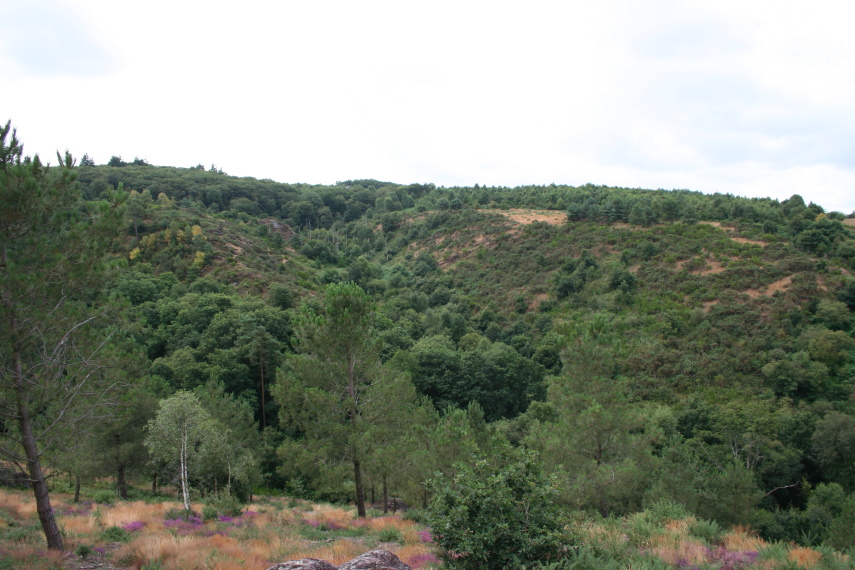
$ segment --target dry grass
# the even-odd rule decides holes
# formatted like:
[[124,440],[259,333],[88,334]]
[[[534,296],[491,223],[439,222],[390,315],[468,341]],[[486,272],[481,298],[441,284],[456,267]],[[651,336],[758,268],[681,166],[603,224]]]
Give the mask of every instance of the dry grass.
[[364,544],[346,539],[337,541],[328,545],[322,546],[316,549],[301,553],[296,556],[298,558],[308,557],[317,558],[328,561],[335,565],[339,565],[352,559],[368,550]]
[[107,510],[102,513],[102,519],[104,526],[123,526],[136,521],[144,522],[148,524],[161,521],[169,503],[153,504],[147,504],[141,500],[129,503],[121,503]]
[[23,519],[35,516],[36,512],[36,505],[32,497],[24,496],[20,493],[14,492],[7,492],[0,489],[0,510],[4,511],[9,514],[15,519]]
[[799,567],[806,568],[811,568],[817,565],[822,560],[822,554],[810,548],[803,547],[801,548],[795,548],[788,553],[788,560],[796,563]]
[[545,210],[519,209],[511,209],[509,210],[485,210],[485,211],[498,213],[519,224],[526,225],[536,222],[544,222],[551,225],[561,225],[567,222],[567,215],[565,211]]
[[23,546],[12,550],[7,550],[7,552],[0,551],[0,562],[10,562],[15,564],[10,567],[16,570],[44,570],[47,568],[62,568],[65,558],[64,553],[41,549],[31,546]]
[[708,553],[707,547],[699,542],[685,540],[683,541],[677,541],[677,546],[656,546],[650,549],[651,552],[667,563],[675,565],[688,563],[695,564],[700,564],[707,561]]
[[[178,502],[146,503],[141,501],[123,502],[111,505],[72,504],[67,496],[55,494],[52,501],[65,534],[67,548],[72,550],[81,545],[108,550],[107,557],[116,566],[136,569],[157,560],[163,570],[234,570],[248,568],[264,568],[274,563],[308,557],[325,559],[335,564],[340,564],[379,546],[390,550],[403,559],[415,561],[420,568],[437,561],[434,545],[421,542],[420,532],[424,528],[398,516],[358,519],[353,509],[300,502],[293,508],[285,508],[286,499],[274,499],[267,503],[249,504],[241,517],[203,522],[163,522],[168,509],[181,509]],[[58,568],[62,568],[62,555],[46,554],[37,548],[43,541],[34,529],[30,541],[0,541],[0,561],[13,560],[13,568],[25,570],[49,568],[54,556]],[[37,529],[34,501],[24,491],[0,491],[0,520],[15,520],[15,526],[30,525]],[[102,531],[112,526],[121,527],[143,527],[137,530],[130,530],[131,540],[111,553]],[[393,529],[401,535],[400,542],[379,542],[379,532]],[[203,505],[195,504],[193,510],[200,513]],[[0,525],[1,534],[7,524]]]
[[313,505],[313,510],[309,512],[303,513],[303,519],[308,522],[314,522],[320,524],[324,524],[332,528],[351,528],[354,522],[354,511],[350,509],[345,509],[328,505]]
[[741,526],[735,526],[732,531],[724,535],[723,540],[723,545],[727,550],[734,551],[756,551],[761,549],[767,545],[767,543],[755,535],[751,530]]

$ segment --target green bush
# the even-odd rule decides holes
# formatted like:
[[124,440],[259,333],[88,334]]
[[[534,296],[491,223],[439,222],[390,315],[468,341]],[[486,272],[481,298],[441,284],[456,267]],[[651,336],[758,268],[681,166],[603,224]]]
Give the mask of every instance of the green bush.
[[127,542],[130,538],[130,533],[122,528],[114,526],[111,526],[104,531],[102,535],[103,539],[109,542]]
[[831,523],[827,538],[824,544],[839,550],[850,549],[855,546],[855,494],[851,494],[843,504],[840,515]]
[[703,519],[697,519],[692,525],[690,529],[690,533],[695,536],[704,540],[709,544],[713,544],[718,542],[721,540],[723,533],[723,529],[714,521]]
[[95,503],[108,504],[113,504],[116,499],[116,493],[111,490],[95,490],[91,495],[92,499]]
[[221,492],[211,496],[208,502],[208,504],[216,508],[219,514],[233,517],[241,515],[243,506],[240,500],[235,494],[227,492]]
[[88,545],[84,544],[80,544],[75,550],[75,554],[79,556],[84,559],[88,558],[88,557],[92,552],[92,548]]
[[191,510],[186,510],[182,508],[171,508],[166,511],[164,515],[164,520],[182,520],[186,521],[193,517],[198,515]]
[[445,552],[446,563],[452,568],[470,569],[515,567],[528,562],[557,560],[565,554],[568,542],[555,500],[556,491],[553,484],[542,475],[533,454],[526,454],[521,458],[499,469],[485,460],[477,461],[473,467],[460,465],[457,476],[452,480],[441,478],[432,483],[434,494],[430,507],[429,523],[434,531],[434,540]]
[[219,515],[217,508],[211,504],[204,504],[202,511],[202,517],[204,521],[209,521],[217,519]]
[[385,527],[380,530],[377,537],[379,541],[384,542],[401,542],[402,538],[401,534],[398,530],[393,527]]
[[429,514],[427,510],[416,508],[410,508],[405,511],[401,516],[406,520],[411,520],[417,523],[422,524],[426,524]]

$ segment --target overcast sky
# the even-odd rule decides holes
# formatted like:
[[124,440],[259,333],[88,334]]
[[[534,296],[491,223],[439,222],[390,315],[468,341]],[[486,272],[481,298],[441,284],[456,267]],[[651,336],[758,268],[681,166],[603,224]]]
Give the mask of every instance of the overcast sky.
[[53,157],[58,148],[105,164],[113,154],[173,166],[216,165],[230,174],[292,182],[325,183],[358,178],[443,185],[596,184],[649,188],[678,188],[784,199],[795,193],[830,210],[855,211],[855,36],[845,2],[729,1],[483,1],[232,1],[0,0],[0,120],[12,119],[27,153]]

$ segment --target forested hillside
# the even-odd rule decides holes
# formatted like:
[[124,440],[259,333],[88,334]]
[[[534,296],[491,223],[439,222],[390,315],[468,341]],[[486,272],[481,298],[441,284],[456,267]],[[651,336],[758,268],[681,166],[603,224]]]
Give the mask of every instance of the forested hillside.
[[[855,235],[852,220],[795,196],[782,202],[703,193],[594,186],[456,187],[354,180],[323,186],[231,177],[215,169],[159,167],[116,160],[98,167],[87,158],[83,166],[34,173],[31,161],[18,164],[47,187],[79,188],[79,201],[55,204],[48,191],[29,233],[58,232],[21,242],[14,227],[13,205],[25,201],[6,173],[3,219],[4,318],[25,321],[6,300],[42,285],[16,285],[9,275],[35,246],[61,248],[74,243],[67,224],[43,225],[58,216],[98,225],[100,242],[86,244],[104,255],[94,279],[74,277],[75,289],[58,293],[46,287],[38,314],[50,318],[50,295],[68,298],[70,326],[59,332],[3,333],[4,403],[23,396],[14,379],[30,370],[42,401],[32,420],[46,468],[82,481],[111,476],[124,498],[130,481],[153,486],[175,483],[188,494],[227,492],[245,501],[250,493],[278,491],[301,498],[356,502],[360,512],[393,496],[413,507],[431,507],[433,520],[442,522],[443,509],[490,476],[523,477],[549,492],[558,517],[614,518],[668,503],[721,525],[748,525],[766,539],[842,549],[855,545],[855,368],[852,312],[855,308]],[[7,406],[2,413],[7,456],[30,474],[19,413]],[[78,348],[50,378],[38,372],[47,358],[35,336],[55,338],[57,347],[79,333]],[[176,414],[196,419],[193,449],[184,453],[172,427]],[[455,564],[478,557],[477,548],[447,533],[444,544]],[[80,396],[67,404],[55,391],[80,385]],[[549,540],[545,539],[528,556],[549,560]],[[40,257],[31,268],[48,272],[54,262]],[[67,261],[78,272],[82,257]]]

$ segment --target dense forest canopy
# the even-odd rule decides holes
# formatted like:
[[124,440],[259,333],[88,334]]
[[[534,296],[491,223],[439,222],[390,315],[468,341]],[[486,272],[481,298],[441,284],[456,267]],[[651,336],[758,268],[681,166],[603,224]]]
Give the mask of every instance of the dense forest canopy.
[[[784,201],[692,192],[585,186],[454,187],[350,179],[333,185],[288,184],[230,176],[217,169],[159,167],[115,158],[99,167],[88,156],[74,172],[79,209],[119,202],[124,220],[102,251],[113,264],[74,300],[109,299],[119,325],[104,374],[124,371],[112,397],[132,400],[76,436],[77,425],[58,426],[67,442],[45,453],[50,467],[77,477],[114,476],[122,493],[128,478],[181,482],[195,491],[229,488],[238,498],[261,486],[305,497],[370,502],[393,495],[415,506],[449,494],[429,481],[492,465],[496,473],[530,472],[532,462],[558,485],[551,504],[604,517],[637,512],[666,499],[719,524],[749,524],[765,537],[817,545],[829,539],[840,515],[833,503],[855,493],[855,348],[852,313],[855,308],[855,240],[850,219],[795,195]],[[145,443],[176,409],[199,418],[197,455],[148,458]],[[6,419],[4,433],[14,439],[19,429]]]

